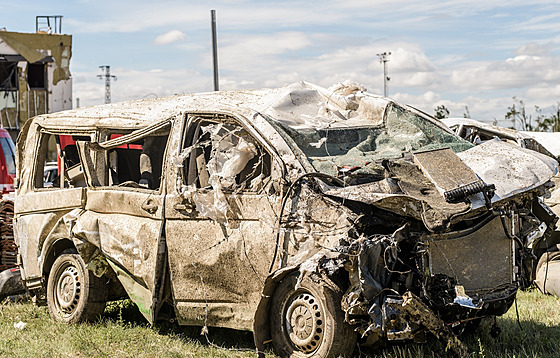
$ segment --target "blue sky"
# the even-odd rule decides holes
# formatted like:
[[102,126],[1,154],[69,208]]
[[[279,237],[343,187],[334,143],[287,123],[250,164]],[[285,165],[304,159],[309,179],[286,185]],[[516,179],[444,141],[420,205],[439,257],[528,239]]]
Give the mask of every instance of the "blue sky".
[[495,119],[506,126],[503,118],[514,96],[524,100],[530,114],[536,104],[548,112],[560,99],[560,1],[485,0],[427,1],[415,0],[281,1],[120,1],[90,0],[70,1],[33,1],[0,3],[0,27],[6,27],[8,31],[34,32],[36,15],[63,15],[62,32],[73,35],[73,53],[71,68],[74,80],[73,99],[80,98],[80,106],[103,103],[104,85],[97,77],[100,65],[110,65],[118,80],[112,84],[112,102],[148,97],[212,90],[212,66],[210,40],[210,9],[217,10],[220,82],[221,89],[238,89],[282,86],[302,79],[326,87],[348,79],[364,84],[372,93],[383,93],[382,68],[376,53],[392,51],[389,63],[389,96],[433,114],[436,105],[445,105],[454,117],[462,117],[467,105],[473,118],[488,121]]

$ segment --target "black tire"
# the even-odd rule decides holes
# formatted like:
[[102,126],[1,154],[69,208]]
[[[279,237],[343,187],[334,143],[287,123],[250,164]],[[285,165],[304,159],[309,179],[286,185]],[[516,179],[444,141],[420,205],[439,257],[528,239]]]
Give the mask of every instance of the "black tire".
[[91,321],[100,315],[105,309],[107,297],[107,286],[104,280],[95,276],[91,271],[86,269],[85,265],[81,257],[77,254],[75,250],[65,250],[54,262],[49,275],[47,285],[47,304],[51,315],[55,320],[67,323],[74,323],[87,321]]
[[469,336],[474,334],[477,333],[482,322],[482,320],[486,317],[482,317],[474,319],[465,322],[455,328],[452,327],[452,331],[455,335],[460,336]]
[[297,289],[295,288],[298,278],[297,272],[287,276],[280,282],[272,298],[270,309],[270,327],[273,346],[279,356],[292,358],[319,357],[323,358],[344,356],[342,357],[350,357],[355,347],[357,339],[357,334],[348,323],[344,321],[344,313],[341,308],[342,291],[332,282],[323,280],[315,282],[308,277],[304,278]]

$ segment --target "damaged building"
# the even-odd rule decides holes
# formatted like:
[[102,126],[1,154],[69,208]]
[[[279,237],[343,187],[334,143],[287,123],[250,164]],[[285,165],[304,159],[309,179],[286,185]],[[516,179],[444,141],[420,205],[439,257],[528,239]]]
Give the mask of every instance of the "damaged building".
[[72,80],[70,74],[70,63],[72,43],[71,35],[60,34],[58,27],[43,29],[38,27],[36,33],[23,33],[0,30],[0,126],[8,130],[15,141],[18,131],[28,118],[41,114],[56,112],[72,108]]
[[[228,327],[253,331],[259,355],[269,342],[281,357],[350,356],[357,343],[371,345],[381,341],[423,341],[428,334],[439,338],[460,356],[467,353],[456,332],[506,312],[513,303],[518,289],[532,283],[535,264],[533,250],[550,236],[557,218],[540,199],[550,186],[550,179],[558,173],[558,164],[553,158],[506,143],[493,141],[474,146],[425,113],[392,100],[367,93],[363,86],[347,82],[327,89],[304,82],[277,89],[204,93],[120,103],[36,116],[25,124],[17,144],[17,186],[14,225],[24,283],[39,303],[46,303],[53,318],[68,323],[92,319],[102,312],[107,301],[129,296],[149,322],[172,318],[185,325]],[[44,186],[42,169],[48,156],[48,142],[55,142],[62,167],[52,186]]]

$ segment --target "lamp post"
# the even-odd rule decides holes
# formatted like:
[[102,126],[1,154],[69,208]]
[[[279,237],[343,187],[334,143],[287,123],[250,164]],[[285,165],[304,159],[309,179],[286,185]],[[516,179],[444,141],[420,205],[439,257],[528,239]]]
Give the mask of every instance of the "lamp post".
[[391,52],[383,52],[376,55],[378,56],[380,61],[383,65],[383,72],[384,92],[384,96],[387,97],[388,93],[388,82],[391,78],[387,76],[387,62],[389,61],[389,57],[391,54]]

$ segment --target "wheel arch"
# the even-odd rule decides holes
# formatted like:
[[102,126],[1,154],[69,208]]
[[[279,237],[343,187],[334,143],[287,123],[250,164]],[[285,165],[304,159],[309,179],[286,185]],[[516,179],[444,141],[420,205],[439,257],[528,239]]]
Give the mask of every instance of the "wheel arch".
[[270,301],[280,281],[289,274],[298,270],[299,269],[299,265],[297,266],[291,266],[276,271],[266,278],[260,302],[257,307],[254,318],[253,332],[255,345],[259,358],[264,358],[265,344],[270,342],[271,339],[270,326],[269,307]]
[[47,246],[45,252],[43,261],[42,270],[42,274],[44,278],[45,284],[48,279],[49,274],[52,266],[57,257],[64,251],[70,249],[77,250],[72,240],[68,238],[59,238]]

